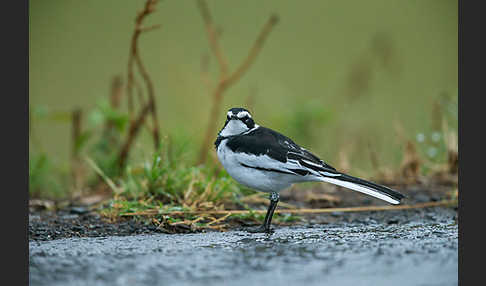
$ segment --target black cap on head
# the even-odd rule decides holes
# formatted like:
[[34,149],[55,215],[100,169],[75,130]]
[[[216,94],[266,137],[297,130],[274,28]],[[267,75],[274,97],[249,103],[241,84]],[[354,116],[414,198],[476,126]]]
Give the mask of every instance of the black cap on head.
[[249,113],[250,113],[247,109],[239,107],[235,107],[230,109],[227,111],[231,112],[236,115],[237,114],[240,112],[245,111]]
[[255,128],[255,124],[250,113],[247,109],[239,107],[230,108],[227,114],[227,120],[225,124],[225,127],[229,120],[234,119],[242,121],[247,127],[249,129]]

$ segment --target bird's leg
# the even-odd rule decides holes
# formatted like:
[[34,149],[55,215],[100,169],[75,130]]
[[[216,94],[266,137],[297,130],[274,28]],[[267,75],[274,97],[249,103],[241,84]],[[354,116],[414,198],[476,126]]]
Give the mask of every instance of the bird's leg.
[[271,192],[269,197],[270,203],[265,217],[264,222],[260,227],[255,230],[250,230],[250,232],[264,232],[268,233],[272,232],[270,228],[272,218],[277,205],[279,201],[279,194],[275,192]]
[[264,220],[263,228],[264,228],[266,232],[269,232],[272,218],[277,205],[279,201],[279,194],[275,192],[271,192],[269,197],[270,203],[267,213]]

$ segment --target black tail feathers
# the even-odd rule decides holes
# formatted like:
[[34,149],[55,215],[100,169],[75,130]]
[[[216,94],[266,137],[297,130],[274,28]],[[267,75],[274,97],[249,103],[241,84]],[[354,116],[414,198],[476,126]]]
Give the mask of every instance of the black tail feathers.
[[362,186],[380,193],[381,194],[389,197],[399,202],[404,198],[406,198],[406,196],[388,187],[372,182],[362,179],[345,174],[343,174],[337,178],[341,180],[357,184]]

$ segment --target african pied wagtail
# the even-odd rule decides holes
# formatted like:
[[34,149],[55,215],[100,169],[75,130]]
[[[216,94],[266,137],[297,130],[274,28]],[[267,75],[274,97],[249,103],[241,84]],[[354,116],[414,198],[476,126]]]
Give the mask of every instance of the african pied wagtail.
[[279,200],[279,192],[295,183],[314,181],[321,181],[330,183],[370,195],[393,204],[399,204],[404,195],[384,186],[339,172],[305,149],[296,144],[289,138],[273,130],[255,124],[249,111],[243,108],[231,108],[227,113],[227,119],[215,142],[218,158],[228,173],[238,182],[250,188],[270,193],[270,204],[263,224],[257,231],[270,232],[270,226],[273,214]]

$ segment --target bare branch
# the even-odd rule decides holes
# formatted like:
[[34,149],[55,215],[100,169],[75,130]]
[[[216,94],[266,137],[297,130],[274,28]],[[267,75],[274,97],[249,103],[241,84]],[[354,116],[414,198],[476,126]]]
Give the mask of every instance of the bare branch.
[[77,141],[78,143],[80,136],[81,138],[81,132],[82,114],[82,110],[79,108],[77,108],[73,110],[72,115],[72,140],[73,144],[72,155],[73,158],[78,158],[79,156],[79,150],[77,147]]
[[[138,51],[138,39],[141,33],[153,30],[154,29],[160,27],[160,25],[154,25],[147,27],[142,27],[143,19],[155,10],[155,5],[159,0],[147,0],[144,9],[137,14],[134,32],[132,36],[128,65],[127,95],[129,104],[130,117],[132,118],[134,105],[133,102],[133,86],[134,80],[133,65],[135,62],[147,86],[147,90],[149,99],[150,111],[152,115],[153,125],[152,134],[153,132],[154,143],[156,150],[160,145],[160,141],[159,126],[157,116],[155,98],[153,84],[149,75],[142,61]],[[139,95],[141,103],[142,101],[141,96]]]
[[158,149],[160,145],[160,139],[159,126],[157,118],[157,113],[155,99],[153,84],[150,77],[142,63],[140,56],[136,53],[135,58],[140,72],[146,83],[149,99],[149,103],[150,109],[152,116],[153,126],[153,130],[154,144],[156,149]]
[[[153,126],[152,130],[155,148],[158,149],[160,145],[160,137],[156,109],[154,90],[152,81],[142,61],[138,51],[138,39],[141,33],[153,30],[154,29],[160,27],[160,25],[154,25],[146,27],[142,27],[142,23],[146,16],[155,11],[155,5],[159,0],[147,0],[144,9],[138,12],[135,21],[135,26],[131,41],[129,57],[128,61],[127,88],[128,105],[131,119],[128,135],[120,151],[118,158],[118,164],[121,170],[124,167],[131,147],[137,135],[140,128],[145,122],[145,118],[149,112],[152,114]],[[141,89],[134,77],[134,65],[135,63],[147,87],[148,99],[149,97],[147,104],[144,104],[143,98],[141,94]],[[134,106],[133,101],[133,85],[135,84],[138,90],[139,100],[142,107],[137,117],[133,119]]]
[[226,60],[222,50],[219,44],[218,37],[218,33],[215,28],[209,10],[207,3],[203,0],[198,0],[198,6],[205,24],[208,35],[209,42],[211,47],[212,51],[217,59],[219,64],[222,77],[226,77],[228,73],[228,64]]
[[[137,43],[139,35],[148,28],[142,28],[142,23],[145,17],[154,11],[157,0],[146,0],[145,6],[143,10],[138,12],[136,17],[135,24],[134,32],[132,36],[129,56],[128,65],[127,77],[128,77],[127,84],[127,88],[128,108],[131,119],[134,111],[133,96],[132,90],[133,90],[134,75],[133,70],[134,58],[137,53]],[[149,30],[154,28],[156,26],[150,26]]]
[[112,79],[112,83],[110,97],[110,103],[113,108],[118,108],[120,105],[120,101],[123,93],[122,89],[123,85],[123,82],[121,76],[117,75]]
[[[212,52],[216,57],[218,61],[220,69],[220,79],[213,91],[213,103],[204,140],[200,150],[199,157],[197,164],[205,163],[210,145],[216,129],[217,116],[219,116],[224,91],[236,82],[242,77],[252,64],[261,50],[266,39],[279,20],[278,16],[274,14],[269,18],[252,47],[247,57],[233,73],[229,74],[228,71],[228,66],[218,42],[218,34],[214,27],[214,25],[207,5],[204,0],[198,0],[198,6],[205,23]],[[206,83],[210,81],[204,78],[203,78]]]
[[71,175],[73,180],[74,186],[75,191],[80,191],[82,186],[83,176],[83,172],[80,160],[80,153],[79,155],[80,150],[79,146],[82,132],[82,111],[79,107],[72,111],[72,147],[71,170]]
[[203,53],[201,57],[201,77],[204,84],[205,84],[209,91],[213,90],[212,89],[212,82],[209,76],[209,68],[210,58],[209,53]]
[[225,87],[233,84],[241,78],[243,74],[247,71],[256,58],[262,47],[266,39],[272,30],[274,26],[278,23],[279,19],[277,15],[273,14],[269,19],[263,28],[250,51],[246,59],[242,63],[225,81]]
[[[123,94],[123,82],[121,76],[117,75],[118,76],[114,76],[112,80],[111,91],[109,98],[111,108],[115,110],[119,108],[121,99]],[[114,124],[115,125],[113,120],[109,120],[107,119],[105,123],[105,127],[103,133],[105,137],[106,135],[109,141],[110,139],[110,144],[114,144],[114,138],[110,131],[114,128]]]
[[144,122],[146,117],[150,110],[150,102],[143,107],[136,119],[131,123],[128,134],[127,138],[124,143],[119,154],[118,159],[118,165],[121,171],[125,165],[126,161],[128,157],[128,154],[133,143],[141,126]]
[[158,28],[162,26],[160,24],[156,24],[151,26],[145,27],[143,27],[139,28],[139,31],[142,32],[147,32]]

